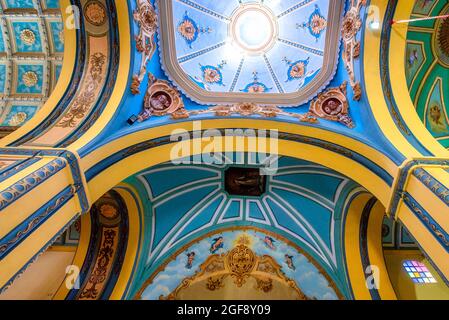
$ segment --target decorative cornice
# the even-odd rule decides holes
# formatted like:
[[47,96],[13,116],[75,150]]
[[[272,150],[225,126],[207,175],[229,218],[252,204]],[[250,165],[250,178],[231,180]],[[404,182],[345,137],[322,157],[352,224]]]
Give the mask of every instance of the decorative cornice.
[[[437,180],[425,170],[422,168],[418,168],[413,171],[413,175],[417,178],[431,191],[439,198],[448,206],[449,206],[449,189],[444,185]],[[449,159],[447,164],[449,165]]]
[[4,285],[0,287],[0,294],[1,294],[7,290],[14,282],[17,279],[35,262],[64,232],[80,217],[80,213],[77,213],[64,227],[57,232],[55,236],[46,243],[46,245],[41,248],[23,267]]
[[[323,140],[295,134],[282,132],[279,132],[278,139],[313,145],[336,153],[358,162],[376,174],[389,185],[392,185],[393,179],[389,173],[383,168],[362,155],[340,145],[334,144]],[[173,143],[169,135],[168,136],[155,139],[144,141],[125,148],[113,154],[88,170],[86,173],[86,178],[88,182],[101,172],[116,163],[130,156],[140,152]],[[225,135],[227,129],[217,130],[221,133],[221,137]],[[193,139],[193,133],[191,133],[191,139]],[[234,130],[237,128],[233,128],[230,130]]]
[[5,209],[5,208],[42,183],[63,169],[67,166],[67,162],[59,158],[54,160],[22,179],[18,181],[11,186],[4,190],[0,192],[0,211]]

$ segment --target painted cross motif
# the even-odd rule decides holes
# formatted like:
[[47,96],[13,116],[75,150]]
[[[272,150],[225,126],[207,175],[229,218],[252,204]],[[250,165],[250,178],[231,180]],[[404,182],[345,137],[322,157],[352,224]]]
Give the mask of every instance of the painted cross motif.
[[248,93],[264,93],[269,92],[272,88],[267,87],[265,84],[259,81],[258,73],[259,72],[255,71],[253,73],[253,82],[248,84],[244,89],[240,90],[240,91]]

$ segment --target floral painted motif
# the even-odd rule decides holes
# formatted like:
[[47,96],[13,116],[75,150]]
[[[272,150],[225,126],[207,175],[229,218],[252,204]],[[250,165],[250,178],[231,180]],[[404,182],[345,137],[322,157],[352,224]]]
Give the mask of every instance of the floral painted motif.
[[226,61],[222,61],[218,66],[206,65],[207,66],[200,65],[203,81],[209,84],[217,84],[222,86],[226,85],[223,82],[223,76],[221,70],[226,65]]
[[106,63],[106,56],[101,52],[95,52],[90,57],[90,64],[89,77],[86,83],[85,88],[81,89],[80,94],[75,99],[68,111],[56,126],[62,128],[74,128],[84,118],[97,97],[96,92],[103,78],[103,69]]
[[200,34],[212,33],[212,29],[209,27],[199,27],[198,25],[193,19],[189,17],[187,11],[186,11],[182,21],[178,24],[178,29],[177,27],[178,32],[184,39],[190,48],[192,48],[193,43],[197,40]]
[[258,72],[254,71],[256,72],[253,72],[253,79],[254,81],[246,86],[244,89],[240,90],[241,91],[247,93],[264,93],[269,92],[272,88],[267,87],[264,83],[260,82],[258,76]]
[[288,67],[287,75],[288,77],[286,81],[287,82],[294,80],[301,79],[305,78],[307,75],[307,69],[310,59],[310,57],[304,60],[300,60],[293,62],[285,57],[284,57],[283,61],[287,64],[289,68]]
[[23,29],[20,34],[20,38],[25,45],[33,45],[36,41],[36,37],[33,31],[29,29]]
[[309,32],[312,36],[316,38],[316,41],[320,40],[319,39],[325,31],[327,27],[327,22],[326,18],[322,15],[318,6],[319,5],[315,5],[315,9],[313,13],[311,15],[308,21],[301,24],[297,24],[297,29],[308,29]]

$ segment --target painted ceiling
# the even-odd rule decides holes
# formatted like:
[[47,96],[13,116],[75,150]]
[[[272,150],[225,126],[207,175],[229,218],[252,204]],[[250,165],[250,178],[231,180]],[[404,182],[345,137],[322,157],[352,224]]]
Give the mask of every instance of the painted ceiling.
[[61,13],[59,7],[59,0],[0,0],[0,126],[12,127],[21,126],[31,118],[45,102],[53,90],[55,86],[61,70],[64,50],[63,25],[61,19]]
[[[286,157],[277,159],[279,167],[275,175],[267,176],[265,192],[259,196],[240,196],[230,194],[226,187],[226,173],[230,166],[225,164],[219,165],[176,165],[169,163],[149,169],[127,180],[141,193],[141,198],[146,198],[147,239],[145,273],[147,277],[163,263],[187,244],[212,232],[243,227],[257,228],[283,237],[294,243],[312,258],[335,282],[340,290],[345,291],[345,278],[341,252],[341,244],[340,240],[341,228],[340,221],[346,197],[357,185],[346,178],[327,168],[308,162]],[[247,163],[252,163],[247,156],[240,167],[253,168]]]
[[[255,94],[260,95],[269,94],[288,95],[296,98],[296,106],[311,99],[321,88],[329,83],[335,71],[338,52],[335,45],[330,46],[330,39],[337,41],[337,32],[341,16],[340,3],[327,0],[302,1],[296,0],[267,0],[263,1],[245,0],[239,1],[171,0],[159,2],[160,15],[167,21],[167,31],[164,23],[160,29],[161,56],[169,77],[190,97],[199,102],[210,102],[206,97],[234,97],[235,102],[239,102],[238,97]],[[208,92],[212,94],[202,96],[200,92]],[[313,91],[307,91],[308,87],[313,87]],[[180,71],[185,77],[179,76]]]
[[[446,89],[449,85],[449,19],[443,20],[435,20],[414,22],[410,24],[407,39],[406,66],[406,76],[411,96],[416,108],[417,112],[427,128],[433,135],[444,147],[449,148],[449,96]],[[449,13],[449,5],[447,1],[429,0],[417,0],[413,12],[412,18],[417,18],[442,15]]]
[[[139,298],[145,300],[152,300],[172,298],[181,299],[204,298],[217,300],[228,299],[239,300],[243,298],[262,299],[304,299],[337,300],[338,298],[332,283],[321,272],[319,268],[310,261],[308,257],[284,241],[261,231],[235,230],[212,235],[192,245],[170,261],[163,271],[156,275],[149,285],[144,287]],[[212,263],[221,262],[223,258],[219,255],[227,255],[225,260],[230,261],[233,257],[231,253],[239,252],[239,250],[247,253],[254,258],[248,261],[250,265],[254,262],[242,279],[236,278],[234,282],[225,280],[231,280],[226,268],[215,268],[214,272],[209,272]],[[203,273],[214,280],[215,286],[210,280],[207,285],[201,285],[201,281],[195,281],[195,275],[200,279],[204,277]],[[268,268],[275,271],[282,276],[272,276],[276,272],[266,273],[262,272]],[[182,290],[176,290],[178,286],[182,286]],[[181,291],[195,291],[190,293]]]

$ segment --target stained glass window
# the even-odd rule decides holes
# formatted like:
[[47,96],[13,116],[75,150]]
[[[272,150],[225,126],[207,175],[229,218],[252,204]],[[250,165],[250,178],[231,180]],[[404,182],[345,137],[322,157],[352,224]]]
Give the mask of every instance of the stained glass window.
[[436,280],[426,266],[421,262],[409,260],[403,262],[403,265],[404,269],[410,277],[414,283],[421,284],[425,284],[434,283],[438,282]]

